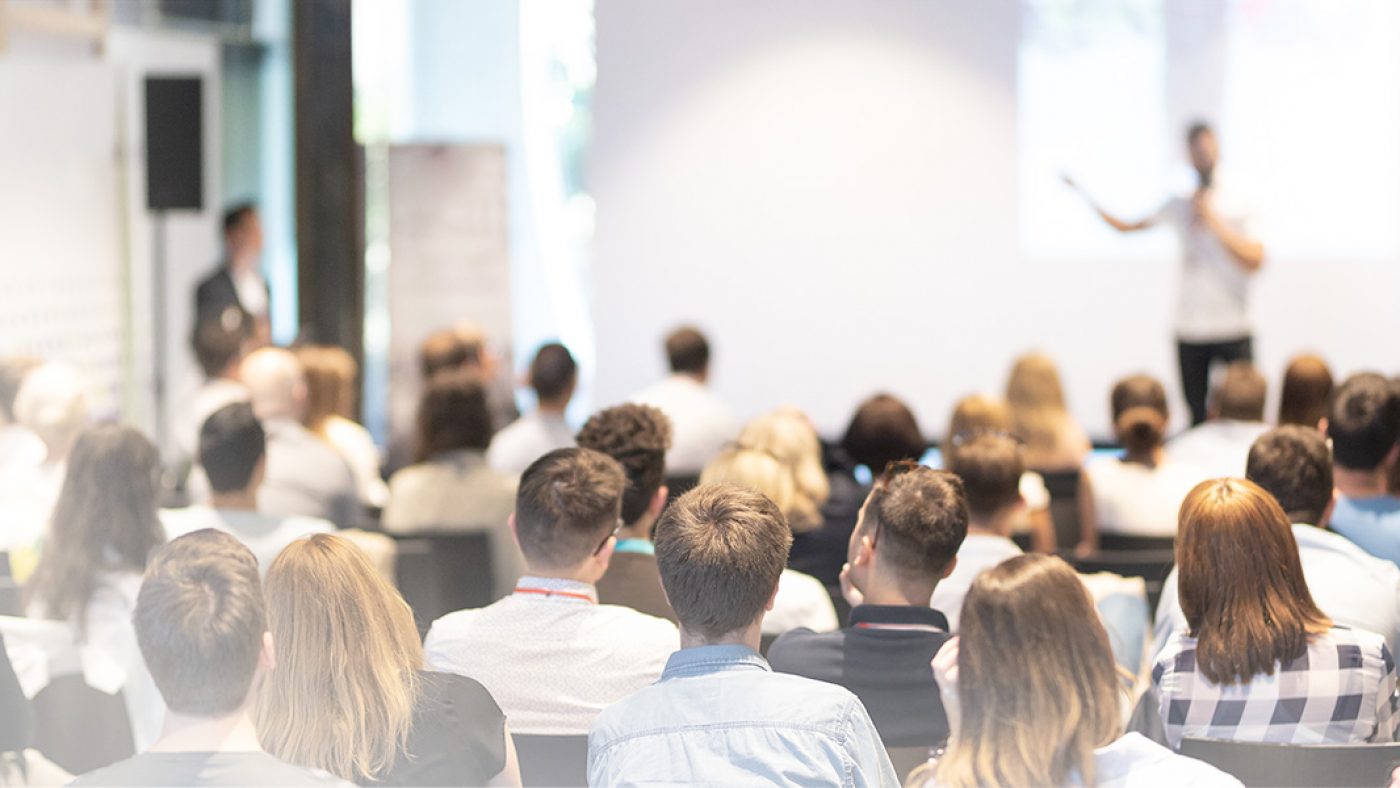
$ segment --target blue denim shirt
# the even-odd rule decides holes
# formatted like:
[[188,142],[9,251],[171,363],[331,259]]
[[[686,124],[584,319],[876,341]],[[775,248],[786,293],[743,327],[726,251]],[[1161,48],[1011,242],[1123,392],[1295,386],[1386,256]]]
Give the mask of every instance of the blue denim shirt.
[[896,786],[900,784],[874,725],[857,697],[842,687],[791,675],[774,673],[762,656],[746,646],[722,645],[685,649],[672,655],[659,682],[607,708],[594,723],[589,738],[589,782],[595,786],[707,784],[712,785],[785,785]]

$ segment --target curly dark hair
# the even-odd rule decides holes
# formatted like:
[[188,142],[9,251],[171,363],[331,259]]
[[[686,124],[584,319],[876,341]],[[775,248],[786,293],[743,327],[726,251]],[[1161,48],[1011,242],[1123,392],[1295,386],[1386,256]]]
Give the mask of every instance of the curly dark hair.
[[625,524],[632,525],[639,521],[646,512],[649,503],[664,481],[666,452],[671,447],[672,431],[670,419],[656,407],[629,403],[606,409],[592,416],[575,438],[579,446],[609,455],[623,466],[628,482],[623,499],[621,516]]

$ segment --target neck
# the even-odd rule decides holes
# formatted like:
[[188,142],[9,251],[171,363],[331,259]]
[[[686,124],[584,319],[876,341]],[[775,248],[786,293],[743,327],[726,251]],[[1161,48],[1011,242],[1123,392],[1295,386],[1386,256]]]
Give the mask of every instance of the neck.
[[1124,456],[1124,461],[1139,464],[1154,468],[1162,463],[1164,456],[1164,451],[1161,445],[1145,451],[1127,451]]
[[148,749],[152,752],[253,752],[262,751],[256,729],[244,706],[232,715],[214,718],[196,717],[167,711],[161,737]]
[[631,539],[650,540],[653,526],[657,517],[647,512],[637,522],[623,527],[618,532],[617,536],[618,540]]
[[549,401],[541,400],[538,404],[538,412],[544,415],[563,417],[567,411],[568,400],[554,401]]
[[1387,490],[1385,467],[1370,470],[1359,470],[1334,467],[1334,486],[1342,495],[1352,498],[1374,497],[1386,494]]
[[747,627],[734,631],[718,637],[706,637],[689,629],[682,623],[680,630],[680,641],[681,649],[720,645],[739,645],[746,646],[756,651],[761,651],[761,624],[763,616],[761,615]]
[[863,589],[863,604],[893,606],[927,607],[937,584],[936,580],[921,580],[910,582],[878,570],[870,573]]
[[238,511],[257,511],[256,491],[252,488],[228,492],[215,492],[210,494],[210,503],[213,508],[218,509]]
[[1005,537],[1009,537],[1012,531],[1012,519],[1015,511],[1014,507],[1007,507],[1002,510],[985,517],[973,517],[969,520],[968,529],[969,533],[980,533]]
[[702,385],[706,384],[707,380],[707,372],[676,372],[674,376],[690,379]]
[[597,571],[592,561],[587,561],[582,564],[567,568],[549,568],[527,565],[527,572],[530,576],[548,579],[573,581],[590,585],[594,585],[601,575]]

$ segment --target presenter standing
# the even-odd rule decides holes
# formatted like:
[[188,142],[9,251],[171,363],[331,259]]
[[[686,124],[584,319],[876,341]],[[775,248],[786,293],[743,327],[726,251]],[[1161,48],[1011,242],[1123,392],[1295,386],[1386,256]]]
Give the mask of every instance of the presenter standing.
[[1253,339],[1248,307],[1248,293],[1251,276],[1264,265],[1264,247],[1250,230],[1248,213],[1228,191],[1222,191],[1214,179],[1218,155],[1218,140],[1213,130],[1204,123],[1194,123],[1186,133],[1190,161],[1198,176],[1197,188],[1189,195],[1171,198],[1156,214],[1138,221],[1125,221],[1100,208],[1072,179],[1064,178],[1112,228],[1123,233],[1141,231],[1163,223],[1172,226],[1181,238],[1182,276],[1178,295],[1175,327],[1183,391],[1195,425],[1204,421],[1211,363],[1253,360]]
[[226,211],[223,224],[225,247],[225,257],[220,267],[199,283],[196,293],[196,324],[211,320],[219,322],[228,330],[237,330],[242,326],[258,347],[270,343],[269,303],[270,297],[269,288],[260,271],[263,240],[261,222],[256,207],[248,202],[233,206]]

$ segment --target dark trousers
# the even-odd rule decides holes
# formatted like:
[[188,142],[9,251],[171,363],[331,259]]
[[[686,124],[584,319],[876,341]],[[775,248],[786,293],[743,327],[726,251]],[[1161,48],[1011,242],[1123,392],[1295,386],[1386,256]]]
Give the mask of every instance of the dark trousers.
[[1253,360],[1252,337],[1247,336],[1240,339],[1221,342],[1199,343],[1178,341],[1178,353],[1183,393],[1190,409],[1193,426],[1206,421],[1208,384],[1211,364],[1218,360],[1224,363]]

